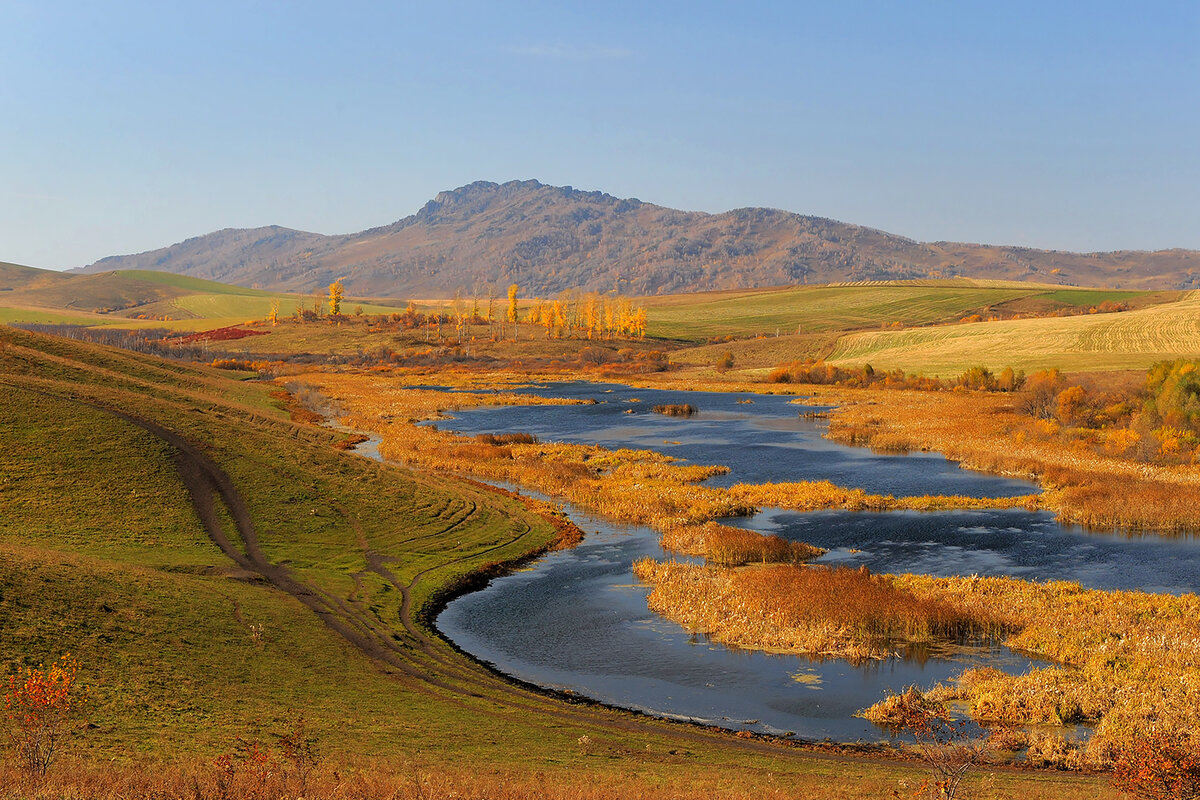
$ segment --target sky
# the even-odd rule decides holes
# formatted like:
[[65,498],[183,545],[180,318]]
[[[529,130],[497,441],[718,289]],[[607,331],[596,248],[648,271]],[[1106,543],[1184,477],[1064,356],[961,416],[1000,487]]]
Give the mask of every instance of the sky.
[[53,269],[81,266],[105,256],[149,250],[222,228],[275,224],[329,234],[359,231],[413,214],[438,192],[479,180],[535,179],[683,209],[714,212],[763,205],[875,227],[923,241],[952,240],[1076,250],[1200,248],[1200,3],[1190,2],[765,2],[395,2],[77,2],[0,0],[0,260]]

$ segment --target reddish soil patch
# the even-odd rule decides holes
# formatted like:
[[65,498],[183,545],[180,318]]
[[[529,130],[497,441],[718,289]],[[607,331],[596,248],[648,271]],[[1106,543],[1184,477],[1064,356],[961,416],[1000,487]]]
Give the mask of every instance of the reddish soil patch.
[[206,341],[223,341],[236,340],[252,336],[269,334],[269,331],[259,331],[229,326],[208,331],[198,332],[172,340],[177,343],[184,344]]

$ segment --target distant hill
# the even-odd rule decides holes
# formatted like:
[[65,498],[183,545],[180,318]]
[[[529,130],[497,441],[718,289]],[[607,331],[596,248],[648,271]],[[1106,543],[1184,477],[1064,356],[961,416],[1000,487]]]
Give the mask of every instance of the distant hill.
[[571,288],[644,295],[782,285],[958,276],[1137,289],[1175,289],[1200,287],[1200,250],[1124,251],[1085,254],[1014,247],[943,242],[923,243],[875,229],[773,209],[747,208],[716,214],[681,211],[601,193],[545,185],[533,180],[503,183],[478,182],[440,194],[417,213],[386,226],[352,234],[328,236],[277,227],[222,230],[138,255],[108,257],[81,269],[86,273],[124,269],[160,270],[246,286],[306,292],[344,276],[348,291],[359,295],[435,297],[492,283],[502,291],[511,281],[522,285],[522,294],[547,296]]
[[[183,330],[206,329],[238,324],[250,319],[264,319],[274,304],[283,317],[311,305],[314,299],[310,296],[241,287],[173,273],[136,270],[107,271],[98,273],[60,272],[34,269],[0,262],[0,323],[17,322],[169,328]],[[360,308],[367,314],[400,313],[402,308],[351,296],[347,298],[347,311]]]
[[60,272],[29,267],[7,262],[0,262],[0,292],[6,292],[34,287],[41,287],[50,286],[63,281],[67,276]]

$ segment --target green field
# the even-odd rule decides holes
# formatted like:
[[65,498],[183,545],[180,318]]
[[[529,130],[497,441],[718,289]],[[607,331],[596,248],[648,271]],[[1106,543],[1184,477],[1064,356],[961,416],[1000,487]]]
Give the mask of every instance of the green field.
[[891,282],[828,286],[743,290],[643,298],[649,317],[649,334],[655,337],[699,342],[716,336],[745,336],[827,332],[879,327],[899,323],[908,326],[952,321],[1018,301],[1038,299],[1044,308],[1087,307],[1105,300],[1124,301],[1147,293],[1084,289],[1077,290],[1033,284],[960,280]]
[[[636,779],[678,798],[695,779],[741,791],[768,782],[794,797],[881,796],[900,780],[919,780],[912,764],[777,746],[586,705],[572,705],[509,683],[459,654],[427,627],[424,614],[440,591],[486,564],[517,558],[550,542],[553,528],[510,498],[445,477],[427,477],[333,449],[340,433],[290,422],[262,384],[234,381],[215,371],[0,327],[0,554],[0,671],[76,654],[93,692],[88,729],[73,739],[71,751],[95,764],[141,760],[168,762],[229,751],[236,736],[266,738],[302,709],[332,763],[387,763],[402,769],[475,768],[556,780]],[[1106,793],[1102,779],[1002,771],[994,780],[994,796],[1054,797]]]
[[0,306],[0,324],[21,323],[63,324],[93,326],[102,325],[120,325],[128,321],[122,319],[91,314],[77,313],[37,308],[21,308]]

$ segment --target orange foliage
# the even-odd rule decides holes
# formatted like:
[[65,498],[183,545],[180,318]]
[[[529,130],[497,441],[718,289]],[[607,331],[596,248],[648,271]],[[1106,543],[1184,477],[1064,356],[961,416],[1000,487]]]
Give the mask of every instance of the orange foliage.
[[944,704],[923,693],[914,686],[910,686],[904,692],[892,695],[874,707],[876,714],[873,721],[906,733],[915,738],[917,754],[931,768],[933,784],[925,783],[914,797],[922,795],[948,800],[958,796],[958,791],[965,776],[973,767],[986,759],[989,745],[987,732],[977,738],[971,735],[966,721],[954,719]]
[[[1200,475],[1191,465],[1144,464],[1124,456],[1145,438],[1136,431],[1097,431],[1094,446],[1063,426],[1054,418],[1063,384],[1054,373],[1038,373],[1028,379],[1025,399],[1015,405],[1008,396],[989,393],[921,392],[870,390],[823,390],[818,403],[839,405],[829,425],[829,439],[891,452],[938,451],[972,469],[1038,480],[1046,489],[1038,504],[1055,511],[1061,521],[1099,529],[1132,529],[1166,531],[1200,530]],[[1046,413],[1047,419],[1030,420],[1030,414]]]
[[86,694],[85,688],[78,684],[78,662],[67,654],[48,668],[30,668],[10,677],[4,699],[4,704],[10,742],[25,771],[34,776],[43,776],[49,768],[65,736],[69,733],[71,721],[77,715]]
[[1200,756],[1192,742],[1162,733],[1155,733],[1138,738],[1116,761],[1113,772],[1113,785],[1121,791],[1141,800],[1195,800],[1200,797]]

